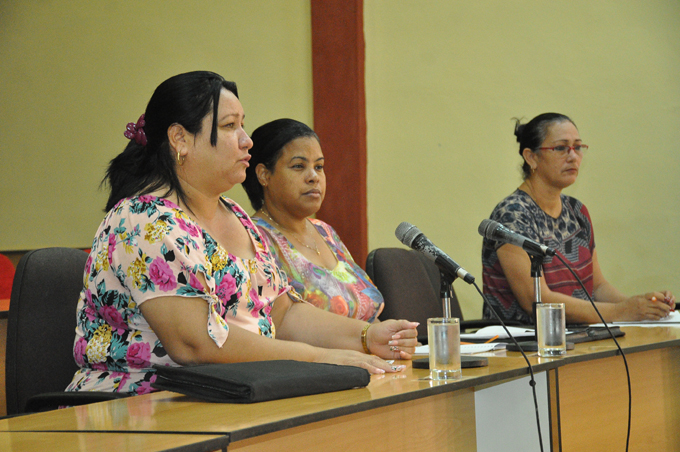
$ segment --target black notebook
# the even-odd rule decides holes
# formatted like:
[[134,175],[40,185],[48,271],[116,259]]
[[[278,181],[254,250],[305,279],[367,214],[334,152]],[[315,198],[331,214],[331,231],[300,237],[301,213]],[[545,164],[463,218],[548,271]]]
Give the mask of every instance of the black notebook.
[[[573,333],[566,335],[567,342],[577,343],[601,340],[611,338],[610,332],[604,327],[570,327],[567,329]],[[625,335],[625,332],[621,331],[619,326],[610,326],[609,329],[614,336],[615,337],[620,337]]]
[[337,391],[366,386],[370,381],[370,373],[365,369],[357,367],[318,363],[312,363],[287,360],[213,364],[181,367],[156,366],[157,380],[151,384],[154,388],[176,392],[214,402],[250,403]]

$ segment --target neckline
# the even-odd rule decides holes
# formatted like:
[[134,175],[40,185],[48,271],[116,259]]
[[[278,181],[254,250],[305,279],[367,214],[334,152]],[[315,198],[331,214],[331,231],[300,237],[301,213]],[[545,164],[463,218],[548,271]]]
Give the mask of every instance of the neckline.
[[520,192],[524,194],[543,214],[550,218],[554,220],[558,220],[563,215],[565,206],[563,200],[562,194],[560,194],[560,200],[561,208],[560,213],[557,217],[553,217],[553,216],[549,214],[543,209],[541,207],[531,195],[527,192],[518,187],[515,192]]
[[139,198],[145,196],[151,197],[157,200],[162,200],[171,206],[165,205],[181,212],[193,225],[199,228],[204,238],[207,236],[222,250],[231,258],[235,258],[248,263],[256,261],[259,253],[257,244],[254,239],[247,226],[244,222],[244,218],[249,218],[243,211],[243,217],[238,216],[240,215],[231,207],[238,205],[227,198],[221,195],[219,199],[225,207],[235,215],[239,222],[244,228],[249,238],[254,250],[254,256],[251,258],[246,258],[239,256],[233,254],[197,222],[181,207],[169,199],[154,195],[140,195],[136,197]]
[[[326,240],[322,238],[323,246],[328,247],[336,261],[336,265],[331,269],[321,265],[318,265],[311,261],[300,251],[298,247],[293,244],[286,236],[273,225],[268,222],[265,218],[259,217],[254,217],[260,220],[267,224],[275,234],[282,237],[288,243],[291,248],[295,249],[300,256],[306,261],[313,266],[324,270],[328,272],[333,272],[337,270],[341,263],[336,254]],[[319,228],[311,219],[307,219],[317,232],[319,232]]]

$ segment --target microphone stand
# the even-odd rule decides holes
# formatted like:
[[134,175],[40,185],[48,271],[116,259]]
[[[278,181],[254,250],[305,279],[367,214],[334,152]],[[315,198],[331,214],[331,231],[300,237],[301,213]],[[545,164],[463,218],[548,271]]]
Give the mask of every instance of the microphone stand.
[[[537,305],[542,303],[541,295],[540,280],[543,260],[545,256],[528,252],[531,263],[531,276],[534,280],[534,301],[532,305],[533,321],[534,330],[535,332],[534,341],[526,341],[517,343],[526,351],[538,351],[538,340],[537,309]],[[512,351],[518,351],[516,344],[508,344],[506,349]],[[568,350],[573,349],[574,344],[566,341],[566,346]]]
[[[534,281],[534,301],[532,305],[532,310],[533,324],[535,333],[534,337],[534,341],[521,341],[517,344],[525,351],[538,351],[537,320],[536,311],[537,313],[537,305],[542,303],[541,297],[540,280],[542,268],[542,264],[544,256],[539,254],[535,254],[527,251],[531,262],[531,276]],[[516,344],[510,342],[505,349],[511,351],[519,351]]]
[[440,296],[442,301],[443,311],[443,317],[448,319],[452,317],[451,312],[452,285],[456,278],[456,276],[451,276],[447,273],[440,270]]
[[[442,302],[443,312],[443,316],[446,320],[452,318],[451,307],[451,300],[453,296],[452,284],[457,278],[456,274],[452,275],[440,270],[440,295]],[[473,356],[461,355],[460,354],[461,368],[476,367],[482,367],[488,365],[488,361],[486,358]]]
[[542,267],[543,257],[542,255],[533,254],[529,254],[530,259],[531,263],[531,276],[534,280],[534,301],[532,307],[534,326],[535,334],[535,338],[538,342],[537,330],[538,332],[537,319],[537,305],[542,303],[541,296],[540,280]]

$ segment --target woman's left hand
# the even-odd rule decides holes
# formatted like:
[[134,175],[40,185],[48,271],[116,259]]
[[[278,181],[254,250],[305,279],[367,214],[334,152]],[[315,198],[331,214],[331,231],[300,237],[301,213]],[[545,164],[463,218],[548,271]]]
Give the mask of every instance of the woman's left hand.
[[672,311],[674,311],[675,310],[676,300],[675,296],[669,291],[666,290],[661,292],[664,296],[664,297],[663,301],[670,306]]
[[404,320],[387,320],[376,324],[372,324],[367,331],[367,344],[370,352],[384,359],[411,359],[412,355],[415,351],[415,347],[418,345],[416,328],[420,323]]

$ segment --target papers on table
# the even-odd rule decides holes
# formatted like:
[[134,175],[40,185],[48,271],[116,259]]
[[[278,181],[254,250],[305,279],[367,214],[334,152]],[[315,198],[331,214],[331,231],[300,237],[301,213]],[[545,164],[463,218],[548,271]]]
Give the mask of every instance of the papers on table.
[[[666,326],[671,326],[680,327],[680,312],[674,311],[669,313],[667,317],[657,320],[648,320],[632,322],[611,322],[607,324],[610,326],[638,326],[643,327]],[[603,327],[605,324],[600,323],[591,325],[592,326],[598,326]]]
[[[508,339],[509,337],[502,326],[489,326],[479,330],[474,333],[465,333],[460,335],[461,340],[486,340],[491,339],[497,336],[500,339]],[[512,336],[516,338],[529,337],[534,337],[535,334],[533,329],[517,327],[506,327]]]
[[[461,344],[461,354],[471,354],[485,352],[495,350],[501,350],[506,348],[506,343],[489,343],[487,344]],[[415,354],[429,354],[429,347],[427,344],[416,348]]]
[[470,354],[490,351],[495,350],[503,350],[507,347],[505,343],[488,343],[486,344],[461,344],[461,354]]

